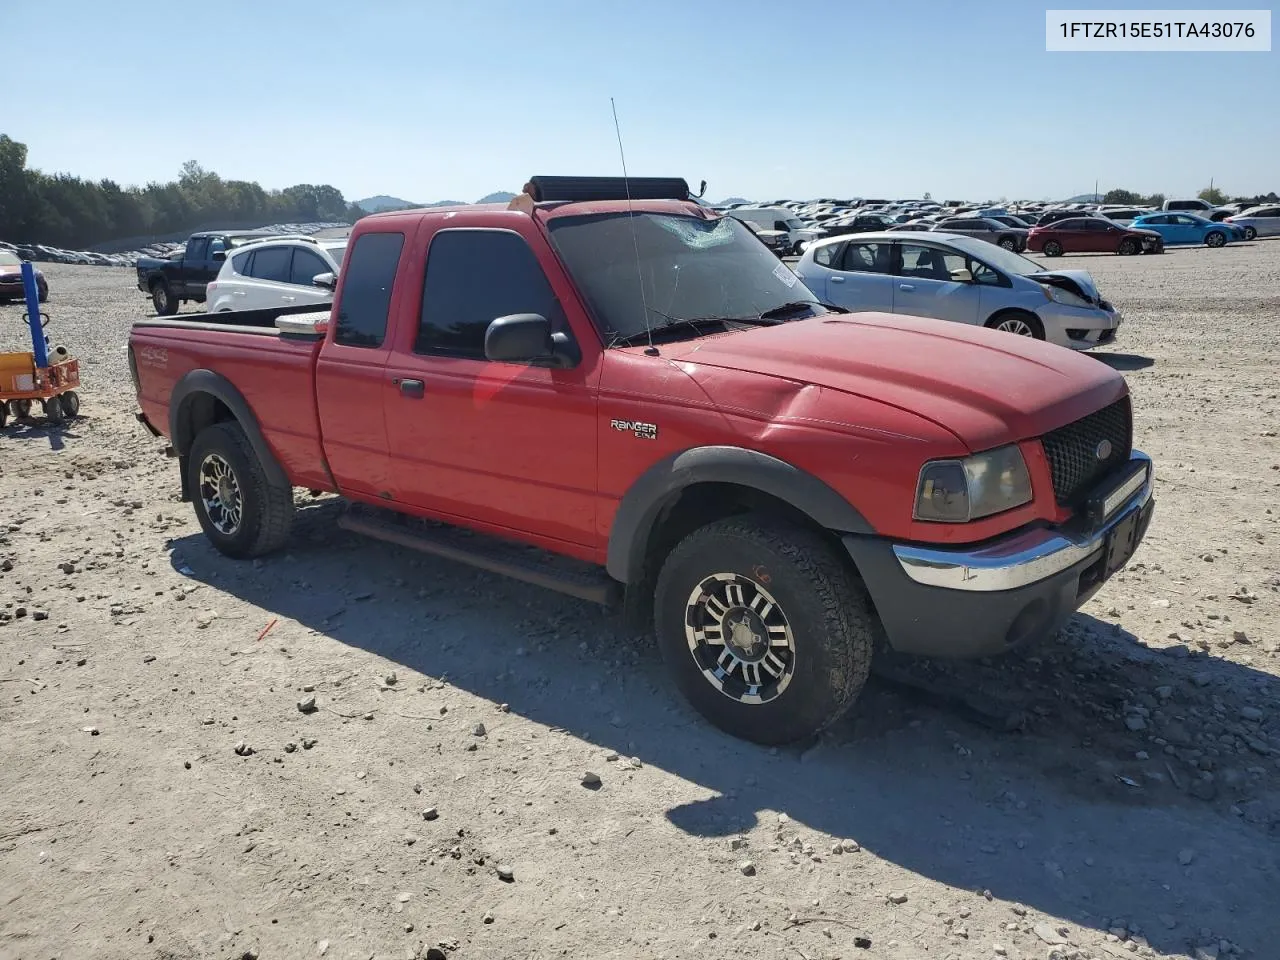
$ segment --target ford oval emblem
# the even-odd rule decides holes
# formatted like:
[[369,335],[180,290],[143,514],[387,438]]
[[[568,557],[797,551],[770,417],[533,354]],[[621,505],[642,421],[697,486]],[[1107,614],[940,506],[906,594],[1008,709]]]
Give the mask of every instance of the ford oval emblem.
[[1095,449],[1095,456],[1098,461],[1104,461],[1110,457],[1113,448],[1111,443],[1107,438],[1100,441]]

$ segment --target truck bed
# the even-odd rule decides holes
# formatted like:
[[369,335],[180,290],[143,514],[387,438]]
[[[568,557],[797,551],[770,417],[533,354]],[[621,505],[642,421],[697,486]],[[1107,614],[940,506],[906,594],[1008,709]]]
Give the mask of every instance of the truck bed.
[[313,307],[293,308],[168,317],[134,322],[132,340],[133,361],[139,369],[139,397],[142,411],[149,422],[168,436],[172,435],[170,399],[176,384],[189,373],[206,367],[211,359],[217,359],[217,372],[237,389],[257,417],[264,437],[283,469],[300,486],[329,490],[333,487],[323,455],[315,391],[315,363],[323,339],[284,333],[275,326],[277,316],[322,313]]

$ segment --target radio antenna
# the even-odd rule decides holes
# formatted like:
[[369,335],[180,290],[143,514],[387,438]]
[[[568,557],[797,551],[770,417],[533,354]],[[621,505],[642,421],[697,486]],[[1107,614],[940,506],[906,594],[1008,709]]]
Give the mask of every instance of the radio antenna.
[[654,346],[652,330],[645,292],[642,267],[638,243],[638,239],[623,145],[614,97],[610,97],[610,102],[620,154],[627,205],[636,259],[637,275],[642,303],[644,325],[648,340],[646,354],[655,356],[659,353]]

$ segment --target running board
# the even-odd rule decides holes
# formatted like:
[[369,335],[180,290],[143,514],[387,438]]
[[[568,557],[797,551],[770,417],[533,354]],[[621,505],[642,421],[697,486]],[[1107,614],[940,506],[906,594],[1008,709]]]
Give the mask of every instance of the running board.
[[622,584],[614,580],[600,567],[528,546],[447,525],[417,520],[387,511],[374,512],[366,508],[354,507],[338,518],[338,526],[345,530],[508,577],[608,607],[618,605],[622,595]]

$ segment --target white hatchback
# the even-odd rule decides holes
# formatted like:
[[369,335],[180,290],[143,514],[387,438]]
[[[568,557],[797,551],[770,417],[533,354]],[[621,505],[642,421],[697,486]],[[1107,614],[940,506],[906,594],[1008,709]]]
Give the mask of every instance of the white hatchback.
[[347,237],[323,240],[299,236],[262,239],[240,245],[224,262],[215,282],[209,284],[206,293],[207,310],[211,313],[275,308],[313,304],[323,306],[332,302],[333,284],[316,285],[315,278],[326,274],[337,277],[348,241]]

